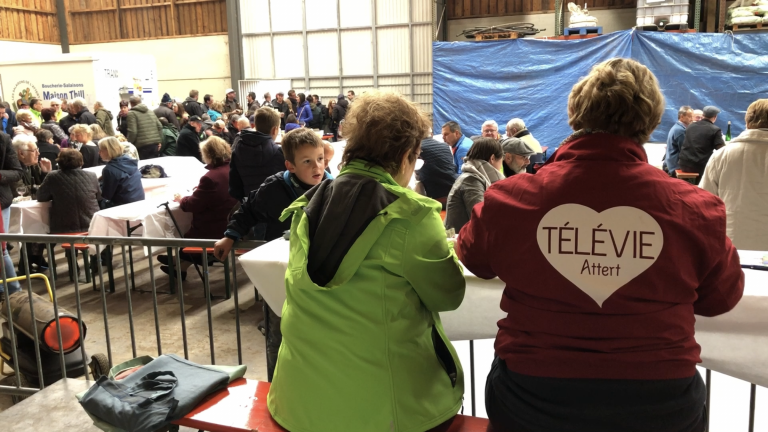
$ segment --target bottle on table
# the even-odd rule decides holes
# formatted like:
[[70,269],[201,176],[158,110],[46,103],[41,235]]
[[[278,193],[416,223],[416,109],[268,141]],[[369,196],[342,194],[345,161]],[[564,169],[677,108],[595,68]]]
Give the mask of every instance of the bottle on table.
[[731,121],[728,122],[727,130],[725,136],[725,140],[726,142],[731,141]]

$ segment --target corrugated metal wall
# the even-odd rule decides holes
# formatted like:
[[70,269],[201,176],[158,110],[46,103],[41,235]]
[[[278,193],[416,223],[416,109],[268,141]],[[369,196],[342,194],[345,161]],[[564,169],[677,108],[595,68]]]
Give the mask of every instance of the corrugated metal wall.
[[432,0],[240,0],[243,38],[243,50],[246,79],[254,80],[289,79],[295,89],[319,95],[326,99],[353,89],[357,94],[376,88],[397,91],[417,102],[428,112],[432,112]]

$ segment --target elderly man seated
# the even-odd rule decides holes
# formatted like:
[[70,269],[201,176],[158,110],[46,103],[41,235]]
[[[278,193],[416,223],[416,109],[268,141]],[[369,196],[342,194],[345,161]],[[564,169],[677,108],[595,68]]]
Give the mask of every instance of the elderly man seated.
[[[51,161],[45,158],[39,158],[39,151],[37,145],[37,140],[34,136],[22,135],[15,136],[12,143],[23,169],[21,179],[16,183],[14,196],[30,196],[34,198],[38,188],[42,183],[45,177],[52,169],[52,165]],[[31,272],[37,272],[48,269],[48,265],[43,256],[43,252],[45,248],[44,244],[27,243],[27,256]],[[26,274],[23,252],[20,256],[18,275],[22,275]],[[33,265],[37,266],[37,271],[33,270]]]
[[507,123],[506,130],[506,134],[507,138],[513,138],[511,137],[519,138],[526,144],[536,153],[543,153],[542,147],[527,128],[523,120],[519,118],[513,118]]
[[498,130],[498,123],[493,120],[487,120],[482,124],[481,129],[481,135],[477,135],[470,138],[473,142],[480,138],[490,138],[499,139],[500,137]]

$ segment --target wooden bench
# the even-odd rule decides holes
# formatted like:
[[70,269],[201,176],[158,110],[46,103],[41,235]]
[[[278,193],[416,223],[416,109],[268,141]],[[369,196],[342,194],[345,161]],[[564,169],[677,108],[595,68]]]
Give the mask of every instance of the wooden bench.
[[[287,432],[272,417],[268,410],[266,402],[270,384],[266,382],[255,381],[241,378],[232,382],[227,388],[211,396],[205,400],[195,409],[182,419],[174,422],[174,424],[212,432]],[[457,415],[453,418],[430,431],[434,432],[492,432],[487,419]]]

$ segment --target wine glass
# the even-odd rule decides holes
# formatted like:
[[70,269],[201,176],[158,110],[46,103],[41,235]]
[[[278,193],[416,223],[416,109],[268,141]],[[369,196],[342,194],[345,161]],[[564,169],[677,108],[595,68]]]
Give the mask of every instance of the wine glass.
[[19,196],[25,196],[25,195],[27,191],[27,187],[25,186],[20,186],[16,188],[16,192],[17,192]]

